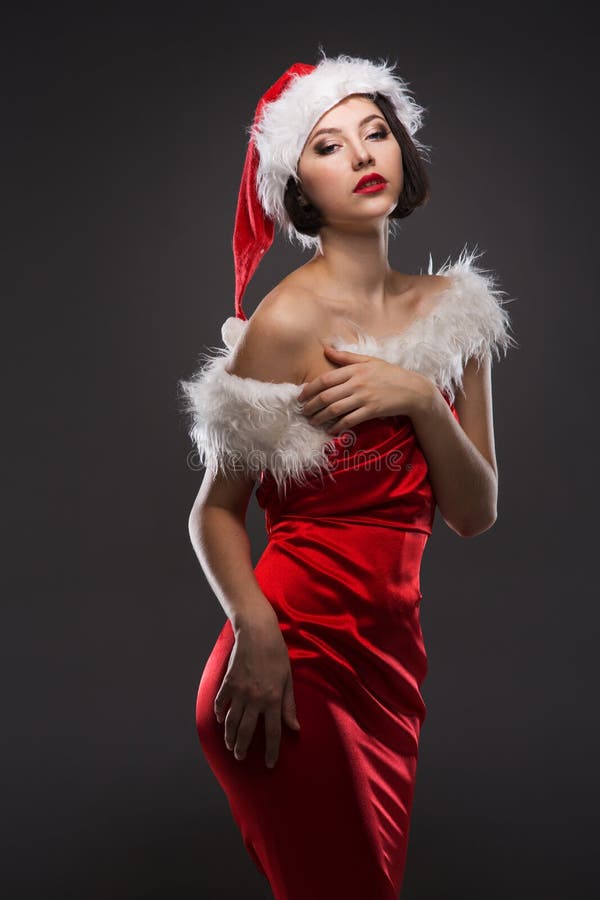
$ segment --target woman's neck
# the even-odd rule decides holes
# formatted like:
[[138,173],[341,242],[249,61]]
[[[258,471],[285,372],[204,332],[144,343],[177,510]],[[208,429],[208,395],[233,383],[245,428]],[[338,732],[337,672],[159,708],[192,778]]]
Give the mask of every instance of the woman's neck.
[[361,308],[371,307],[374,313],[384,309],[386,298],[392,291],[392,280],[395,276],[388,259],[388,233],[352,234],[323,228],[320,234],[322,249],[318,249],[313,257],[303,268],[305,274],[310,273],[315,291],[346,304],[352,303]]

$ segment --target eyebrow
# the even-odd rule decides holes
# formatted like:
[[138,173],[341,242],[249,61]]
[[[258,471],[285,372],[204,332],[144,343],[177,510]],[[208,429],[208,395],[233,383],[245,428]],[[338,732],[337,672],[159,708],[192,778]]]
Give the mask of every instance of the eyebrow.
[[[333,127],[328,128],[322,128],[315,132],[311,139],[311,142],[318,136],[325,133],[341,133],[341,129]],[[361,127],[365,124],[374,119],[383,119],[383,117],[378,114],[372,114],[362,119],[359,123],[359,127]]]

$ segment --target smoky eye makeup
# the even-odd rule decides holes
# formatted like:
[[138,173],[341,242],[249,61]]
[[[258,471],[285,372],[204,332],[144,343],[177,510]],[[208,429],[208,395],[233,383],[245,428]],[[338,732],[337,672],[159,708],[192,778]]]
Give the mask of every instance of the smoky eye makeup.
[[[329,144],[326,139],[321,143],[315,145],[314,149],[317,154],[322,155],[331,155],[326,151],[338,145],[334,142],[329,141]],[[390,130],[382,126],[382,127],[367,135],[367,138],[378,136],[383,140],[390,134]]]

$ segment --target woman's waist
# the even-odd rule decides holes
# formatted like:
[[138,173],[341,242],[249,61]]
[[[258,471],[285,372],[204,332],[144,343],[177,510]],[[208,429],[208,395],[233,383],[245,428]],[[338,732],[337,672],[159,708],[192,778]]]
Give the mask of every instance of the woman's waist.
[[265,553],[282,566],[284,559],[299,562],[308,570],[316,566],[323,574],[328,573],[337,581],[352,573],[362,580],[364,590],[368,581],[384,579],[389,586],[395,581],[399,585],[414,584],[418,581],[423,553],[430,534],[425,528],[413,527],[405,528],[372,519],[357,520],[340,517],[326,517],[316,520],[299,517],[282,517],[270,531]]
[[344,540],[351,539],[360,542],[368,542],[376,540],[395,545],[405,540],[405,535],[412,533],[427,537],[432,533],[432,520],[429,507],[417,502],[409,507],[406,503],[401,511],[396,503],[363,509],[353,509],[346,512],[330,509],[325,512],[299,512],[287,511],[270,516],[268,509],[266,516],[267,533],[270,540],[285,540],[305,533],[317,536],[327,534],[331,540],[336,534],[343,535]]

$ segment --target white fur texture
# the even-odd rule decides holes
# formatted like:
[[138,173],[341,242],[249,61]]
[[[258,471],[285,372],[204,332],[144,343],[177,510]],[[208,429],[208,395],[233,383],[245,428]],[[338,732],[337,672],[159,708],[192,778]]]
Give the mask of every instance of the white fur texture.
[[[190,436],[198,449],[201,465],[214,470],[241,472],[258,479],[262,470],[269,470],[275,478],[279,490],[285,492],[287,478],[306,484],[308,474],[322,473],[326,468],[328,447],[334,448],[333,438],[322,428],[317,428],[309,423],[296,400],[302,389],[302,384],[265,382],[251,378],[243,378],[224,371],[234,344],[227,348],[217,348],[215,355],[207,357],[207,362],[190,382],[180,382],[186,403],[185,409],[192,417]],[[232,323],[239,322],[243,329],[247,322],[231,317],[222,328],[223,336],[232,329]]]
[[[257,478],[264,469],[271,471],[281,491],[288,478],[304,484],[308,475],[326,471],[327,449],[335,447],[334,438],[324,428],[313,426],[303,414],[297,400],[303,385],[269,382],[236,376],[225,371],[225,366],[248,321],[230,317],[222,325],[223,348],[217,348],[213,355],[205,354],[206,362],[190,381],[181,381],[186,410],[191,416],[190,435],[199,452],[201,463],[207,467],[242,471]],[[456,388],[462,389],[463,368],[470,357],[481,361],[489,353],[501,359],[501,353],[519,345],[509,332],[510,321],[502,291],[496,288],[494,274],[473,265],[477,255],[465,248],[455,263],[446,262],[435,274],[449,276],[450,284],[436,299],[434,308],[401,332],[380,338],[373,337],[352,323],[358,339],[351,343],[337,337],[330,342],[337,348],[376,357],[421,373],[432,381],[454,402]],[[428,274],[434,274],[430,255]]]
[[257,188],[258,196],[265,213],[281,227],[291,242],[295,239],[305,248],[316,248],[319,244],[319,238],[300,234],[291,223],[284,206],[284,196],[289,177],[298,179],[296,168],[307,138],[317,122],[325,113],[350,94],[379,92],[389,99],[398,117],[412,137],[416,147],[425,155],[430,148],[413,136],[421,126],[425,109],[416,103],[408,88],[408,83],[393,73],[394,66],[382,61],[378,64],[366,59],[341,54],[335,58],[324,57],[308,75],[296,73],[282,95],[264,107],[260,121],[247,129],[254,139],[259,156],[257,175]]
[[434,273],[431,255],[427,274],[444,275],[452,280],[436,299],[434,308],[423,317],[419,318],[401,332],[380,338],[376,338],[363,331],[357,324],[351,322],[358,339],[350,343],[339,337],[334,338],[331,342],[335,348],[378,357],[424,375],[432,381],[454,402],[457,389],[462,391],[463,371],[468,359],[475,358],[479,367],[487,353],[498,359],[519,345],[510,333],[510,318],[505,304],[513,301],[503,299],[505,292],[497,288],[495,274],[474,265],[475,259],[482,255],[465,247],[454,264],[448,261]]

